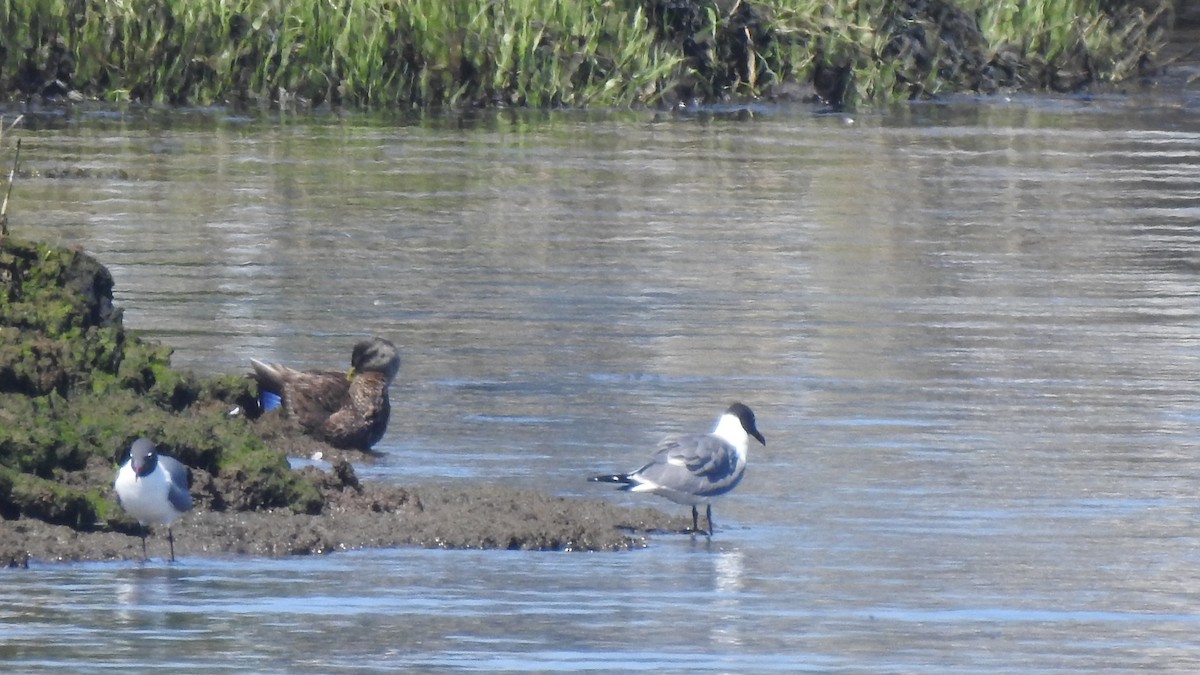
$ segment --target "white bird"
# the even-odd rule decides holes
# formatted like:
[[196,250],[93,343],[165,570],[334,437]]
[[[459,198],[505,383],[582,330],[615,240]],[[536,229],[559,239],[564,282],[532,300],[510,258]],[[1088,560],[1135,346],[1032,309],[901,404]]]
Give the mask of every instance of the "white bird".
[[746,467],[749,437],[753,437],[765,446],[765,438],[757,429],[754,413],[743,403],[734,403],[721,415],[713,432],[709,434],[671,435],[662,440],[648,464],[630,473],[594,476],[588,480],[598,482],[609,482],[621,485],[623,490],[658,494],[674,502],[692,506],[693,525],[692,532],[699,532],[697,505],[705,503],[709,537],[713,531],[711,500],[733,490],[743,478]]
[[139,521],[142,527],[143,558],[146,558],[147,525],[167,525],[171,559],[174,563],[173,536],[170,526],[179,516],[192,508],[193,502],[188,489],[188,472],[184,465],[170,456],[159,454],[154,443],[146,438],[138,438],[130,448],[130,457],[120,468],[114,483],[119,503],[128,514]]

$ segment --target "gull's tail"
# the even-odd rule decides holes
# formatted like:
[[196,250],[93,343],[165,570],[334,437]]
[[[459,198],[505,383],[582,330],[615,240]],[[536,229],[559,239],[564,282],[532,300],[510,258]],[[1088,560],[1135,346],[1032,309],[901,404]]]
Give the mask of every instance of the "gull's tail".
[[627,489],[636,482],[631,478],[629,474],[606,474],[602,475],[593,476],[588,479],[591,482],[600,482],[617,484],[623,486]]

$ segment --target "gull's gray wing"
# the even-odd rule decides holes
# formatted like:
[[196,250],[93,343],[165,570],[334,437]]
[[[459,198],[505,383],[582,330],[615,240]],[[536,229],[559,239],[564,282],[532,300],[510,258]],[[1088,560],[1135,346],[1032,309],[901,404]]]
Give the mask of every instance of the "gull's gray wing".
[[158,459],[159,466],[166,472],[171,484],[168,494],[169,501],[176,510],[183,512],[191,509],[194,504],[188,488],[188,471],[185,465],[171,457],[159,454]]
[[738,455],[734,447],[718,437],[706,434],[674,436],[664,439],[650,462],[632,474],[639,481],[656,485],[668,490],[703,497],[712,496],[726,492],[736,485],[741,476],[738,465]]

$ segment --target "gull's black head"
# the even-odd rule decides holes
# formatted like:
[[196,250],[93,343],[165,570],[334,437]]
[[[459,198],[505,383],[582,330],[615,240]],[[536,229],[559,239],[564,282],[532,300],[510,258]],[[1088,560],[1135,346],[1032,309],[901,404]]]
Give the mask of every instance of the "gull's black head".
[[739,402],[731,404],[726,413],[734,415],[739,419],[744,430],[750,435],[758,440],[761,444],[766,445],[765,437],[758,430],[756,426],[756,419],[752,410],[747,406]]
[[390,382],[396,375],[400,366],[400,357],[397,349],[393,343],[385,339],[377,337],[362,340],[355,344],[352,354],[351,365],[355,373],[372,372],[378,372],[384,374]]
[[157,465],[157,454],[155,444],[147,438],[141,437],[136,440],[131,447],[130,452],[130,456],[133,470],[138,478],[144,477],[152,473],[155,469]]

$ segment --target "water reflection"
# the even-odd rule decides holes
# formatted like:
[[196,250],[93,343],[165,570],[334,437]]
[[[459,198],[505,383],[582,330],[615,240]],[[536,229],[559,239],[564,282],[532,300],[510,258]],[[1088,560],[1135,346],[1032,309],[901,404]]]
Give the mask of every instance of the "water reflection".
[[735,647],[742,643],[739,621],[743,613],[741,606],[740,597],[744,584],[743,552],[739,550],[718,551],[713,557],[715,585],[715,595],[712,605],[712,612],[717,618],[712,637],[713,643]]
[[115,619],[131,628],[170,627],[171,609],[185,605],[188,595],[188,573],[175,566],[159,565],[154,562],[123,567],[116,572],[114,580]]
[[[175,660],[191,669],[464,669],[849,670],[857,672],[1195,670],[1194,505],[1196,395],[1197,201],[1191,186],[1200,129],[1186,107],[1068,101],[1000,106],[919,106],[845,123],[779,111],[742,120],[708,117],[520,115],[399,125],[355,116],[290,124],[215,116],[110,119],[46,129],[26,146],[31,166],[70,162],[102,172],[79,180],[32,179],[21,184],[21,232],[84,244],[112,268],[127,322],[176,346],[176,362],[210,372],[243,371],[250,355],[310,368],[342,364],[352,336],[385,334],[405,351],[383,458],[359,473],[386,481],[498,480],[566,495],[597,496],[583,478],[642,456],[665,432],[706,425],[734,398],[751,404],[773,445],[752,455],[746,480],[721,506],[723,528],[714,539],[658,537],[649,550],[609,557],[399,550],[284,561],[198,560],[171,569],[88,566],[10,573],[0,591],[6,648],[19,669],[76,666],[119,625],[131,635],[110,658],[118,666]],[[644,506],[635,496],[605,492],[604,499]]]

